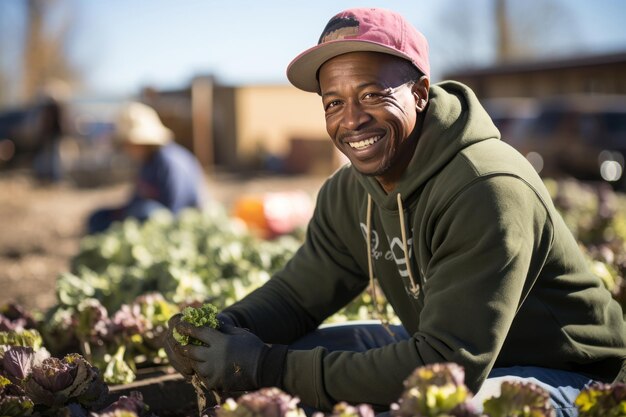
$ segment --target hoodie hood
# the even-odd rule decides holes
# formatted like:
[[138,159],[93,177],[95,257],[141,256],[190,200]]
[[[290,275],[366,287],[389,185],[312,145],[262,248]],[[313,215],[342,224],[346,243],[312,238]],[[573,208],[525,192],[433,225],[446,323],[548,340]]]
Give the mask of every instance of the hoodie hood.
[[429,103],[418,119],[418,126],[421,130],[415,152],[404,174],[395,190],[391,194],[386,194],[375,178],[357,173],[357,177],[379,208],[393,211],[397,210],[397,194],[401,195],[403,200],[410,201],[417,195],[417,191],[434,175],[453,159],[462,149],[487,139],[501,138],[499,132],[471,89],[459,82],[447,81],[431,86],[429,94]]

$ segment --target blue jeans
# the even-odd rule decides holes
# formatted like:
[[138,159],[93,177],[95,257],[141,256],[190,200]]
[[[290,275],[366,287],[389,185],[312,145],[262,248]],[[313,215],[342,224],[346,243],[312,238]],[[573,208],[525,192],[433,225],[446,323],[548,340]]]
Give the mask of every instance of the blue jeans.
[[130,217],[135,218],[141,222],[147,220],[151,215],[157,211],[167,209],[164,205],[154,200],[144,199],[136,199],[126,206],[118,208],[105,208],[97,210],[90,215],[87,222],[88,233],[93,234],[102,232],[109,228],[112,223],[118,221],[122,221]]
[[545,389],[550,395],[550,401],[556,412],[556,417],[578,417],[578,411],[574,404],[576,398],[582,389],[595,381],[587,377],[577,373],[555,369],[527,366],[516,366],[504,368],[496,368],[492,370],[478,392],[471,401],[478,409],[482,411],[482,403],[487,399],[500,394],[500,384],[506,381],[531,382]]
[[366,320],[339,324],[323,325],[316,330],[308,334],[289,346],[291,350],[305,350],[312,349],[318,346],[323,346],[329,351],[337,351],[341,350],[345,351],[362,352],[367,350],[384,346],[396,342],[410,338],[410,336],[403,326],[399,325],[390,325],[390,329],[394,335],[392,336],[378,321],[372,320]]
[[[532,382],[549,391],[551,402],[556,412],[556,417],[578,417],[578,412],[573,403],[581,389],[593,381],[587,377],[576,373],[559,370],[529,366],[517,366],[508,368],[496,368],[491,371],[487,379],[471,401],[480,411],[484,400],[500,394],[500,384],[504,381],[513,381]],[[319,346],[324,346],[330,351],[343,350],[360,352],[411,338],[403,326],[389,326],[394,335],[390,335],[378,321],[363,321],[324,326],[306,335],[291,345],[290,349],[298,350],[309,349]]]

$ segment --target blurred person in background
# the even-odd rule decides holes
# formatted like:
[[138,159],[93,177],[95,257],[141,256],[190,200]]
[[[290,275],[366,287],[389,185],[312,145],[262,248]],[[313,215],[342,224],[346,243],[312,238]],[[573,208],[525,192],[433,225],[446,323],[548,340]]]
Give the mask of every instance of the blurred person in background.
[[132,102],[123,106],[116,121],[115,130],[116,140],[127,154],[138,164],[138,174],[134,182],[134,188],[129,201],[120,207],[99,209],[88,217],[88,233],[104,232],[114,221],[121,221],[130,217],[143,221],[159,210],[166,209],[176,214],[185,208],[202,208],[205,197],[205,183],[202,168],[195,156],[188,150],[175,142],[173,132],[163,125],[157,113],[153,108],[138,102]]
[[[326,128],[333,143],[350,161],[322,185],[303,246],[267,283],[220,313],[221,328],[195,327],[172,316],[169,327],[203,342],[203,346],[178,344],[170,333],[164,344],[172,365],[185,376],[197,375],[208,388],[228,393],[276,386],[297,397],[306,405],[325,412],[341,401],[373,404],[377,410],[387,410],[403,391],[403,381],[419,366],[452,361],[465,369],[465,383],[476,395],[473,400],[478,409],[484,399],[498,394],[501,381],[535,382],[548,391],[558,416],[576,415],[574,399],[588,383],[626,381],[626,325],[621,307],[590,269],[573,235],[553,205],[545,185],[525,158],[500,138],[500,133],[472,91],[467,86],[451,81],[430,85],[427,39],[399,14],[387,10],[359,8],[341,12],[329,21],[316,45],[296,57],[287,69],[288,78],[298,89],[319,94],[325,111]],[[318,328],[325,319],[340,310],[369,286],[374,289],[375,278],[402,325],[353,324]],[[381,302],[372,290],[374,304]]]
[[33,169],[36,179],[43,183],[59,183],[63,178],[63,170],[61,154],[61,144],[65,130],[64,102],[67,98],[68,92],[68,87],[63,81],[57,80],[53,80],[48,82],[42,91],[38,104],[38,149],[33,160]]

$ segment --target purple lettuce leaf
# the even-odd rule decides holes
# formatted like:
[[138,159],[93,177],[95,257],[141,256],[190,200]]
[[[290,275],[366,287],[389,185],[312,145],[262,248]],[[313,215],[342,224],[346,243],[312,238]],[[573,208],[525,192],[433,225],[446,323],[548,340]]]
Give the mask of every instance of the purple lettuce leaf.
[[0,331],[17,330],[32,329],[36,328],[36,322],[32,315],[25,310],[21,305],[14,303],[9,303],[0,307]]
[[113,316],[111,320],[113,333],[128,336],[145,333],[151,324],[147,320],[142,314],[140,306],[136,304],[132,304],[130,305],[122,305],[118,311]]
[[6,396],[24,396],[25,393],[19,381],[14,381],[0,374],[0,398]]
[[143,415],[147,412],[149,407],[144,403],[142,394],[137,391],[132,391],[129,396],[120,396],[117,401],[111,404],[103,410],[102,409],[101,413],[111,413],[117,411],[128,411],[134,413],[139,416]]
[[77,306],[76,317],[76,334],[79,340],[96,345],[102,345],[111,338],[111,322],[106,309],[98,299],[85,299]]
[[12,320],[8,318],[1,314],[0,315],[0,331],[23,331],[26,327],[26,322],[24,319],[20,319]]
[[499,396],[490,398],[484,401],[484,412],[491,417],[514,417],[518,416],[531,417],[555,417],[555,411],[550,402],[549,392],[534,383],[504,381],[501,385],[501,392]]
[[27,395],[37,404],[42,404],[48,407],[58,408],[75,400],[85,405],[94,400],[94,393],[105,392],[99,386],[104,384],[99,377],[98,370],[92,366],[80,354],[68,354],[63,359],[53,358],[45,359],[42,364],[33,366],[31,376],[25,381],[24,388]]
[[277,388],[261,388],[263,389],[245,394],[238,398],[236,402],[231,399],[227,400],[221,407],[216,410],[217,417],[291,417],[300,416],[304,417],[304,412],[298,407],[299,399],[288,394]]
[[17,346],[9,346],[7,350],[3,353],[1,364],[6,375],[14,378],[20,381],[25,379],[31,372],[35,356],[35,352],[31,347]]

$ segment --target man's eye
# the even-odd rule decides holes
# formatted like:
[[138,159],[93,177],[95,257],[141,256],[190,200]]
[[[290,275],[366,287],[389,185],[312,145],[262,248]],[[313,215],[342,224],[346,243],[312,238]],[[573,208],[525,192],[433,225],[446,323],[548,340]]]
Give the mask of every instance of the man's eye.
[[329,110],[339,105],[339,101],[338,100],[335,100],[330,102],[325,106],[326,111],[327,110]]
[[373,92],[369,92],[364,95],[363,98],[364,99],[368,100],[375,99],[379,98],[381,95],[377,93]]

